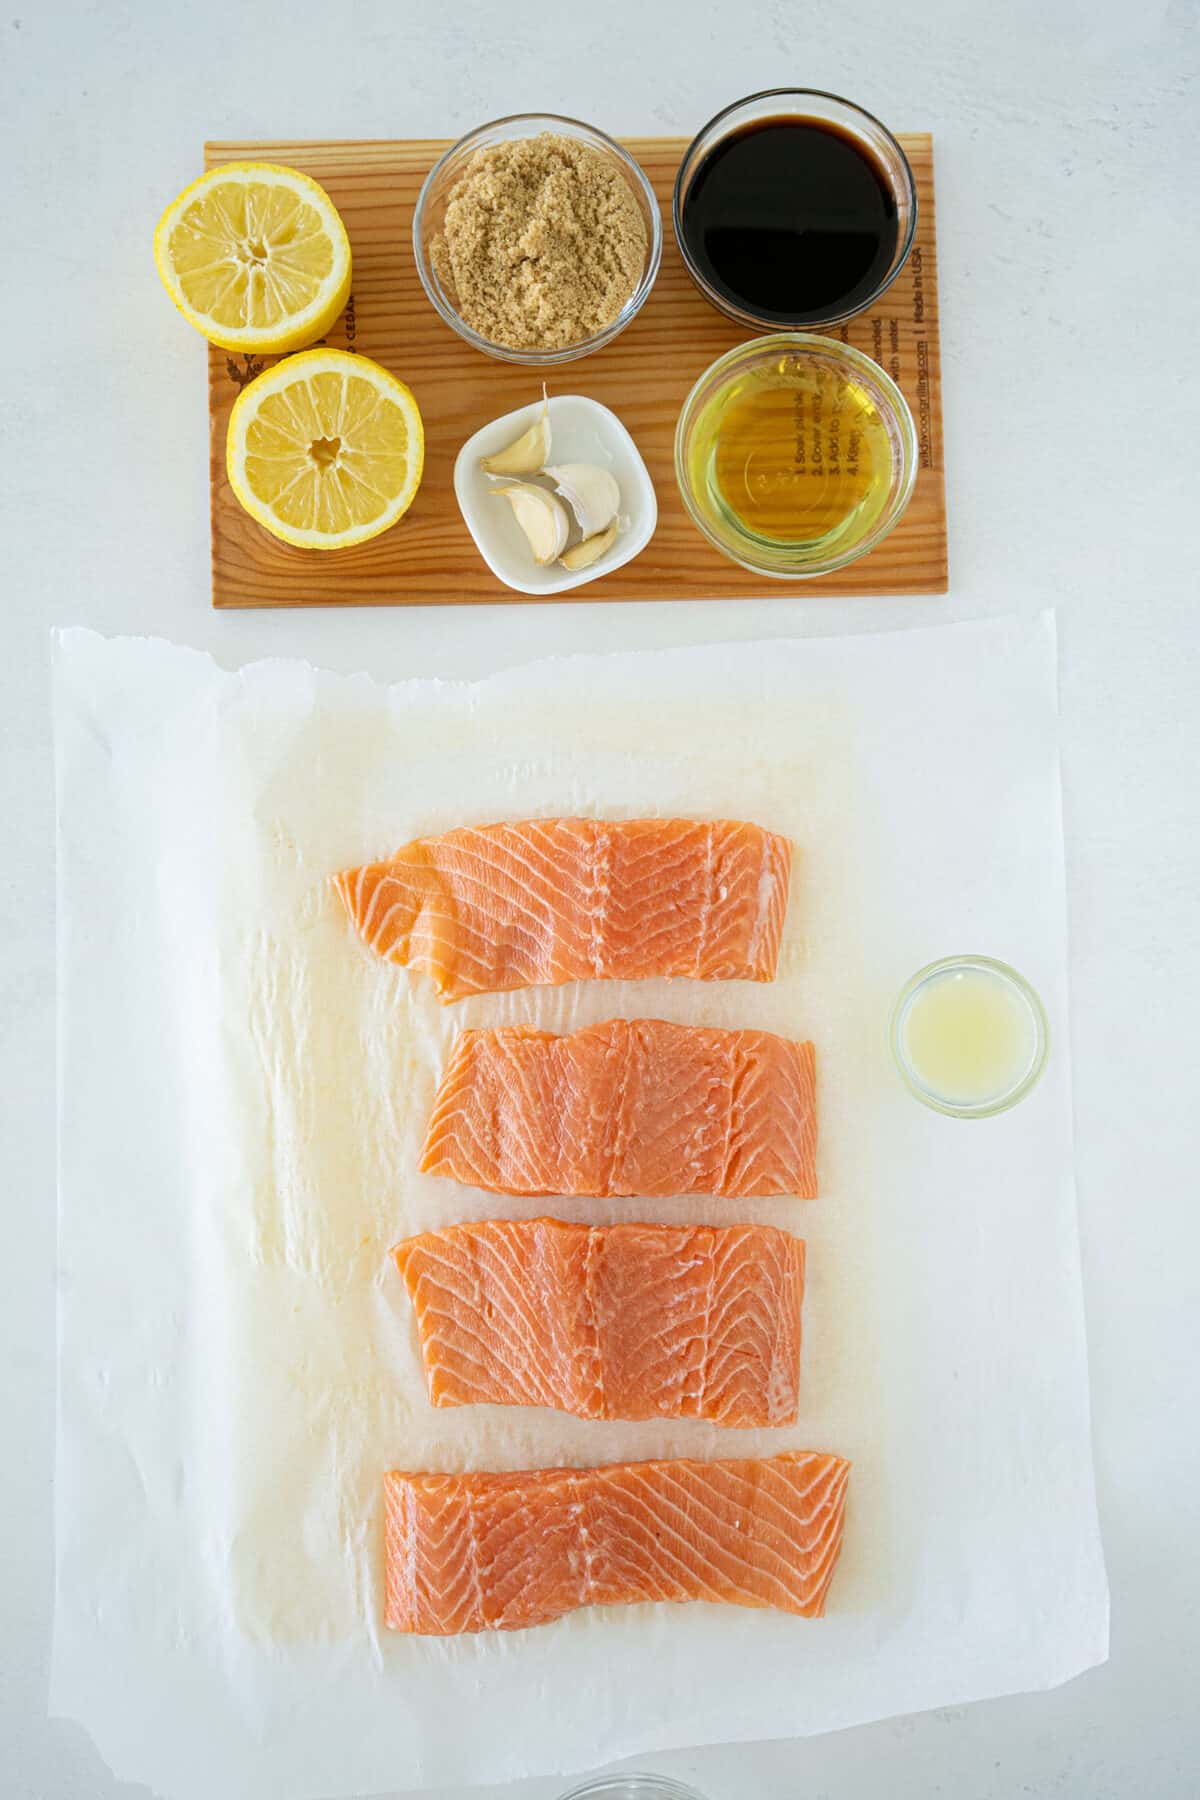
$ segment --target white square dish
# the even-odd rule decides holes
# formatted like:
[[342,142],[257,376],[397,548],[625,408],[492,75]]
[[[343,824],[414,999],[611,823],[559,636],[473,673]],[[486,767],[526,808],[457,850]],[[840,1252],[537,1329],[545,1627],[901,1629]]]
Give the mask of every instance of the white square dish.
[[578,588],[628,563],[646,547],[657,525],[656,493],[638,448],[622,422],[605,405],[582,395],[554,395],[548,400],[553,463],[589,462],[611,469],[621,493],[620,530],[614,544],[589,568],[573,573],[557,563],[539,568],[509,505],[495,498],[496,478],[489,478],[480,467],[481,459],[503,450],[535,422],[542,405],[541,398],[485,425],[465,442],[455,462],[454,491],[466,525],[482,557],[499,580],[516,591],[535,596],[549,596]]

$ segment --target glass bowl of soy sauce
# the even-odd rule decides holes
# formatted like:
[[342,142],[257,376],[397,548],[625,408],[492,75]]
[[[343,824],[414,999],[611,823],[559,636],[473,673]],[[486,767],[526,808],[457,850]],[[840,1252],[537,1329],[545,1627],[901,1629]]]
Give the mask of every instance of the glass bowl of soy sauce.
[[897,277],[911,250],[917,223],[917,196],[911,168],[899,142],[877,118],[844,98],[817,90],[775,89],[737,101],[712,118],[691,143],[681,163],[674,187],[673,223],[682,257],[696,286],[717,309],[742,324],[768,330],[821,330],[844,322],[874,304]]

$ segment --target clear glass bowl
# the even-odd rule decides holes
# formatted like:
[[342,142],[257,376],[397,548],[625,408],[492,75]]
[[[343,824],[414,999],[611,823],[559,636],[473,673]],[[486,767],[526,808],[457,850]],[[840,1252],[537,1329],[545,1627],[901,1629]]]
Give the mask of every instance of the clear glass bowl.
[[[1049,1028],[1043,1004],[1034,988],[1016,969],[997,959],[976,955],[960,955],[942,959],[919,970],[904,987],[893,1010],[889,1034],[891,1051],[896,1067],[912,1094],[925,1105],[948,1116],[966,1119],[992,1117],[1013,1107],[1029,1093],[1042,1075],[1049,1053]],[[1025,1025],[1026,1049],[1022,1067],[992,1093],[968,1100],[937,1088],[914,1065],[907,1048],[906,1028],[914,1003],[931,985],[961,974],[980,974],[1001,985]]]
[[[531,367],[548,367],[579,359],[609,344],[633,319],[644,305],[658,272],[662,248],[662,222],[656,195],[639,165],[617,142],[581,121],[557,115],[514,115],[485,124],[456,141],[433,166],[422,185],[413,218],[413,244],[417,271],[425,293],[442,319],[473,347],[494,358]],[[474,152],[503,141],[535,137],[544,133],[573,138],[601,154],[619,170],[635,197],[646,226],[647,256],[638,284],[616,317],[602,330],[561,349],[517,348],[492,342],[464,321],[436,275],[430,247],[442,228],[448,198]]]
[[[681,255],[695,285],[715,308],[739,323],[759,330],[800,329],[820,330],[845,321],[873,305],[894,281],[911,252],[917,221],[917,195],[911,168],[899,142],[877,118],[846,99],[824,91],[782,88],[754,94],[725,108],[703,127],[684,154],[675,182],[672,208],[674,231]],[[791,117],[832,125],[849,137],[859,140],[888,180],[897,212],[897,243],[891,263],[873,290],[847,309],[824,311],[819,316],[764,314],[748,309],[710,283],[691,255],[683,229],[683,213],[688,190],[705,157],[724,137],[759,122]]]
[[587,1781],[561,1796],[561,1800],[705,1800],[697,1791],[668,1777],[651,1774],[630,1773],[601,1776]]
[[[802,579],[824,574],[853,562],[876,547],[897,524],[911,497],[919,466],[919,444],[915,425],[905,398],[888,374],[868,356],[839,340],[792,331],[754,339],[726,353],[706,369],[689,394],[680,413],[675,436],[675,475],[685,507],[704,536],[718,549],[745,568],[775,579]],[[881,511],[863,537],[841,549],[822,549],[821,544],[782,544],[757,536],[707,492],[694,452],[697,427],[722,389],[732,389],[755,367],[766,368],[785,356],[810,362],[865,389],[885,426],[891,449],[891,478]]]

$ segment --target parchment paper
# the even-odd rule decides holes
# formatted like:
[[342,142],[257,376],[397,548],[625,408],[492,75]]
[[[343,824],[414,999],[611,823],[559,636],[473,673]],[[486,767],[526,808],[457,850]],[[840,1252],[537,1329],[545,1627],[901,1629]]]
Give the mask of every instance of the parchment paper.
[[[650,1748],[817,1732],[881,1716],[1060,1682],[1107,1654],[1107,1594],[1095,1515],[1073,1179],[1053,618],[842,640],[767,643],[548,661],[467,686],[418,680],[389,688],[277,660],[230,674],[191,650],[70,630],[55,645],[59,792],[61,1346],[53,1712],[82,1720],[117,1773],[182,1800],[320,1796],[574,1770]],[[385,1252],[402,1235],[457,1219],[551,1211],[570,1218],[771,1219],[809,1242],[801,1421],[796,1430],[723,1433],[695,1422],[601,1425],[529,1409],[428,1407],[409,1307]],[[845,1549],[824,1622],[707,1606],[590,1610],[537,1630],[444,1642],[397,1638],[380,1627],[380,1476],[385,1467],[500,1468],[666,1454],[763,1453],[804,1444],[854,1459]],[[800,852],[776,984],[596,984],[438,1005],[430,983],[382,964],[350,933],[325,879],[330,872],[459,823],[560,812],[745,816],[791,836]],[[768,1028],[817,1042],[822,1133],[819,1201],[513,1202],[416,1174],[416,1150],[447,1049],[462,1026],[522,1020],[560,1031],[615,1014]],[[1012,960],[1041,990],[1052,1022],[1052,1060],[1037,1092],[1009,1116],[962,1124],[920,1109],[890,1069],[884,1033],[893,996],[916,966],[961,949]]]

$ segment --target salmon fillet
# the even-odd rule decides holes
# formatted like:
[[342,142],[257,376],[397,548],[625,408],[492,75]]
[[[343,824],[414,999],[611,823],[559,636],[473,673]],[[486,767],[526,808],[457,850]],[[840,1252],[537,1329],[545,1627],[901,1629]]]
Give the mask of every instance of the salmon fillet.
[[398,1631],[432,1636],[540,1625],[581,1606],[700,1600],[779,1609],[809,1617],[821,1615],[841,1544],[849,1463],[833,1455],[801,1451],[763,1459],[704,1461],[684,1459],[504,1474],[417,1474],[393,1471],[385,1475],[386,1625]]
[[809,1199],[817,1194],[814,1047],[758,1031],[679,1026],[659,1020],[615,1020],[560,1037],[521,1026],[461,1033],[437,1094],[421,1158],[421,1170],[491,1191],[533,1196],[654,1197],[701,1192],[735,1198],[795,1194]]
[[380,957],[432,976],[443,1002],[478,993],[593,979],[639,979],[659,976],[766,981],[774,978],[789,888],[789,841],[748,823],[670,819],[611,822],[571,818],[467,828],[416,840],[385,861],[345,871],[332,879],[354,926]]
[[430,1398],[436,1407],[483,1403],[553,1407],[589,1419],[701,1418],[726,1426],[774,1426],[796,1420],[805,1253],[804,1242],[771,1226],[668,1226],[632,1223],[595,1228],[545,1219],[467,1223],[408,1239],[392,1251],[415,1307]]

